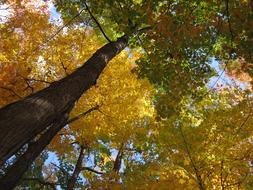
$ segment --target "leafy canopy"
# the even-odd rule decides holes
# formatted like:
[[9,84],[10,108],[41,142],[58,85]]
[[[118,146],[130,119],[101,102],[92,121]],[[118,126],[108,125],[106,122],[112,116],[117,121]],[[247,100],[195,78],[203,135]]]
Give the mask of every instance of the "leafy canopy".
[[[76,70],[98,49],[107,42],[94,20],[94,17],[110,39],[115,40],[124,34],[130,35],[129,47],[111,61],[95,85],[77,101],[69,119],[74,118],[93,107],[98,108],[66,126],[57,134],[51,143],[26,173],[18,187],[29,187],[35,189],[49,189],[53,187],[66,188],[76,166],[81,147],[85,149],[81,169],[75,182],[75,188],[92,189],[237,189],[249,189],[253,186],[252,169],[252,99],[251,88],[244,90],[237,86],[208,88],[208,82],[215,73],[211,60],[219,61],[227,75],[227,80],[232,78],[248,82],[252,82],[252,53],[253,3],[247,0],[205,1],[198,0],[186,1],[177,0],[163,1],[123,0],[114,1],[108,0],[94,0],[86,1],[60,0],[54,1],[56,8],[61,13],[63,21],[57,22],[50,21],[49,2],[37,1],[13,1],[1,2],[3,7],[7,7],[8,15],[0,24],[0,106],[6,105],[46,87]],[[145,27],[151,28],[143,33],[134,32]],[[17,154],[14,160],[10,160],[5,167],[12,164],[19,155]],[[71,20],[79,11],[80,15]],[[58,29],[66,24],[61,31]],[[88,6],[90,13],[86,10]]]

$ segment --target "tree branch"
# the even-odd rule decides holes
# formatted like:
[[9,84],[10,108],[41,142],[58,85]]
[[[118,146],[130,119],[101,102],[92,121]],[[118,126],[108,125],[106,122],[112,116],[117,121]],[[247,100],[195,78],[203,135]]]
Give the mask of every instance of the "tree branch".
[[98,21],[91,12],[87,4],[85,3],[87,2],[84,2],[86,9],[87,10],[89,14],[92,18],[102,33],[103,35],[110,44],[111,41],[105,33],[100,24]]
[[96,106],[88,110],[87,111],[80,114],[68,120],[66,124],[68,124],[72,123],[77,120],[86,115],[92,112],[92,111],[99,110],[99,105],[96,105]]
[[62,173],[62,174],[66,175],[67,179],[69,177],[69,173],[65,170],[54,163],[51,162],[50,164],[51,164],[59,169]]
[[75,186],[77,179],[82,169],[82,165],[84,156],[84,152],[85,148],[86,147],[80,146],[80,151],[77,162],[76,163],[75,168],[70,179],[69,179],[67,183],[67,188],[65,189],[69,190],[73,190]]
[[49,84],[49,85],[53,83],[51,82],[40,79],[28,78],[27,78],[20,75],[24,80],[30,82],[28,81],[32,81],[39,82]]
[[230,17],[229,8],[229,0],[226,0],[226,12],[229,26],[229,30],[231,35],[231,43],[233,41],[234,37],[232,29]]
[[114,166],[113,169],[117,174],[119,171],[121,166],[122,156],[123,158],[123,153],[124,143],[121,143],[121,145],[119,149],[118,153],[114,162]]
[[100,175],[104,174],[104,172],[98,171],[93,169],[89,167],[83,167],[82,170],[86,170],[97,174],[102,174]]

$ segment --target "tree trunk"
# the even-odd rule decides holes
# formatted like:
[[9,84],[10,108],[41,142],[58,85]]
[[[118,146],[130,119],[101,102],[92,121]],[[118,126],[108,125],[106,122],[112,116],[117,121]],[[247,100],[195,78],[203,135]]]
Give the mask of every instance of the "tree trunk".
[[121,169],[121,164],[123,155],[124,143],[122,143],[117,154],[116,158],[114,162],[113,171],[117,174],[118,174],[120,169]]
[[96,81],[108,62],[127,46],[128,38],[127,36],[123,36],[116,41],[107,44],[95,52],[95,53],[85,64],[70,75],[42,90],[19,101],[8,105],[0,110],[0,165],[16,152],[19,148],[30,141],[41,132],[46,129],[46,127],[57,121],[57,118],[64,114],[74,106],[75,101],[77,101],[83,93],[96,83]]
[[21,178],[28,168],[44,149],[51,141],[60,129],[64,127],[64,126],[73,122],[79,119],[80,118],[85,116],[93,111],[98,109],[98,106],[96,106],[79,115],[67,121],[68,117],[66,116],[69,114],[65,114],[65,117],[61,115],[61,120],[57,123],[52,126],[44,133],[41,136],[38,140],[34,142],[29,145],[27,150],[26,151],[7,171],[4,177],[0,179],[0,190],[6,190],[13,189],[18,183]]
[[34,142],[29,144],[27,151],[7,170],[6,175],[2,178],[0,180],[0,190],[10,190],[17,186],[18,183],[21,178],[28,168],[36,158],[49,143],[66,122],[67,118],[67,117],[62,116],[62,120],[57,123],[51,126],[38,140]]
[[67,187],[66,190],[73,190],[76,183],[77,179],[79,175],[82,170],[83,166],[82,168],[82,164],[84,156],[84,148],[82,145],[80,148],[80,152],[75,168],[71,177],[68,181]]

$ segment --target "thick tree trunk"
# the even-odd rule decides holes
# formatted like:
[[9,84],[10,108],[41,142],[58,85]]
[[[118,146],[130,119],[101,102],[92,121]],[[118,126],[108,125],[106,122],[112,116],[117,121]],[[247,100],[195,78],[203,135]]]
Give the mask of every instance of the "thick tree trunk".
[[10,190],[17,186],[18,183],[21,178],[25,172],[35,159],[50,142],[53,138],[66,122],[67,118],[66,114],[65,117],[63,115],[61,121],[51,126],[38,140],[34,142],[29,144],[27,151],[7,170],[6,175],[2,178],[0,180],[0,190]]
[[64,127],[64,126],[73,122],[85,116],[93,111],[98,109],[98,106],[96,106],[79,115],[67,121],[68,117],[67,116],[68,114],[61,116],[61,120],[53,125],[34,142],[29,144],[28,148],[24,154],[20,157],[18,159],[7,171],[4,177],[0,179],[0,190],[6,190],[13,189],[18,183],[21,178],[28,168],[32,163],[46,147],[51,141],[60,129]]
[[77,101],[83,93],[96,83],[96,81],[108,62],[126,47],[128,40],[127,36],[123,36],[116,41],[107,44],[98,50],[85,64],[70,75],[42,90],[24,99],[6,106],[0,110],[0,165],[11,156],[23,145],[31,140],[48,126],[57,121],[57,118],[65,113],[74,106],[75,101]]
[[77,179],[79,175],[82,170],[83,166],[82,168],[82,164],[84,156],[84,147],[82,146],[81,145],[80,150],[79,156],[75,167],[75,168],[71,177],[68,182],[67,187],[67,189],[65,190],[73,190],[76,183]]

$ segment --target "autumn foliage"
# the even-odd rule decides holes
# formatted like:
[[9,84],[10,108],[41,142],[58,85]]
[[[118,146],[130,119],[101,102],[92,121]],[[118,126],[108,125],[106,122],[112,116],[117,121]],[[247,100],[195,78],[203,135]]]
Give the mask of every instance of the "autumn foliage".
[[[201,1],[149,1],[135,0],[127,1],[91,0],[87,1],[61,0],[50,1],[10,0],[0,2],[0,111],[4,111],[10,104],[14,110],[16,104],[31,101],[42,109],[33,115],[41,115],[37,121],[44,120],[43,109],[55,104],[50,98],[51,94],[65,104],[48,109],[50,121],[38,131],[35,126],[26,126],[32,135],[19,134],[25,138],[24,143],[11,141],[17,148],[4,159],[0,158],[0,189],[24,188],[37,189],[118,189],[136,189],[207,190],[211,189],[230,190],[238,189],[248,190],[253,188],[253,138],[252,60],[253,56],[252,36],[253,30],[253,3],[249,0]],[[22,167],[18,164],[25,159],[32,163],[30,167]],[[7,122],[22,116],[8,115]],[[0,144],[0,150],[4,152],[5,144]],[[2,123],[3,133],[9,133]],[[20,179],[14,179],[15,170]],[[46,134],[53,134],[51,138],[46,139]],[[30,112],[26,117],[33,119]]]

